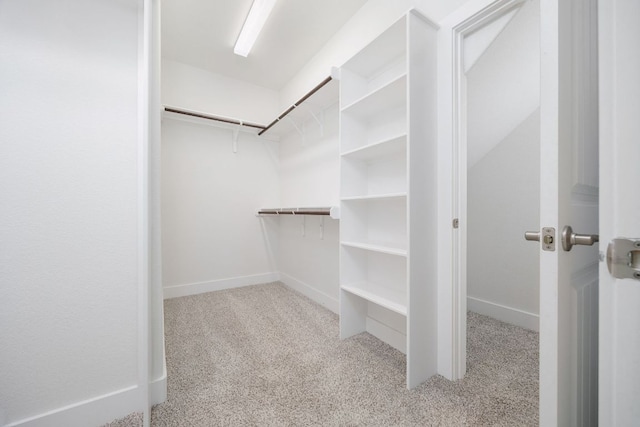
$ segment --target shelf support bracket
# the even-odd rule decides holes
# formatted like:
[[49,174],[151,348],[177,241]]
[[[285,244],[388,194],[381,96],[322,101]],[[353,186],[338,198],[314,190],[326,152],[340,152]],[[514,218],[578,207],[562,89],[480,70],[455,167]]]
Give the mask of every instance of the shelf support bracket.
[[306,237],[306,216],[302,216],[302,237]]
[[305,135],[304,128],[301,129],[301,128],[291,117],[287,116],[287,120],[289,120],[296,130],[300,135],[302,138],[303,144],[305,141]]
[[239,127],[240,126],[236,127],[232,130],[232,150],[234,154],[237,153],[237,145],[239,134]]
[[324,110],[321,111],[322,119],[319,119],[315,113],[310,109],[309,108],[309,112],[312,118],[316,121],[320,128],[320,133],[323,138],[324,136]]

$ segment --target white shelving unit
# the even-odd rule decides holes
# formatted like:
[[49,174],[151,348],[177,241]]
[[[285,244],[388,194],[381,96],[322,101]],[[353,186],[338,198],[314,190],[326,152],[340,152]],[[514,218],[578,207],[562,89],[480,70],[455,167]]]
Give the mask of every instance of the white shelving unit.
[[437,292],[436,127],[437,112],[436,61],[437,26],[412,9],[340,68],[341,214],[340,247],[340,334],[343,339],[366,330],[407,354],[407,388],[415,387],[437,372]]

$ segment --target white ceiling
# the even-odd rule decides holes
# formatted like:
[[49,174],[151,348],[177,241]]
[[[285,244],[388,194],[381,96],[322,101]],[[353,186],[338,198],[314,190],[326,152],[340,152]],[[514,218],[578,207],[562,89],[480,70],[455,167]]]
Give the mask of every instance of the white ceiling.
[[281,89],[314,55],[331,37],[367,0],[278,0],[249,56],[245,58],[234,54],[233,47],[253,0],[162,0],[162,58],[180,62],[216,73],[276,90]]

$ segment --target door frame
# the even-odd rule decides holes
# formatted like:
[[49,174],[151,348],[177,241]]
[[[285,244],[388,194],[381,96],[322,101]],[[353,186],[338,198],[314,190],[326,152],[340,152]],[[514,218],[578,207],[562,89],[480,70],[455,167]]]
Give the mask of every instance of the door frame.
[[[640,150],[637,139],[637,113],[640,109],[637,95],[640,91],[640,84],[635,76],[640,63],[640,56],[637,50],[637,40],[640,35],[637,20],[640,4],[623,0],[598,0],[599,121],[600,161],[600,209],[599,214],[600,250],[604,259],[610,239],[622,237],[637,238],[640,234],[640,224],[637,220],[637,214],[640,209],[640,191],[636,184],[640,175],[637,166]],[[615,279],[609,272],[604,260],[600,263],[599,340],[599,424],[603,426],[616,426],[635,425],[640,417],[638,402],[640,395],[640,366],[637,362],[637,355],[640,348],[640,337],[637,332],[640,322],[637,305],[640,300],[640,283],[631,279]]]
[[[440,166],[438,174],[438,266],[438,373],[451,380],[461,379],[466,373],[467,284],[466,280],[467,258],[467,118],[466,77],[464,67],[464,37],[523,5],[526,0],[475,0],[467,3],[442,21],[438,40],[439,96],[439,112],[438,125],[439,139],[438,162]],[[458,229],[453,224],[454,218],[458,220]]]

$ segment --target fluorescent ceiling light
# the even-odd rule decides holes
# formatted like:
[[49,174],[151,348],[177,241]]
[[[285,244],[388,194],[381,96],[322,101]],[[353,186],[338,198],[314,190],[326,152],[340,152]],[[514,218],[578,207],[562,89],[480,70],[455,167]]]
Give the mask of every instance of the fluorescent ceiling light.
[[234,53],[242,56],[247,57],[275,4],[277,0],[254,0],[248,15],[243,26],[234,48]]

